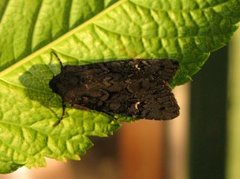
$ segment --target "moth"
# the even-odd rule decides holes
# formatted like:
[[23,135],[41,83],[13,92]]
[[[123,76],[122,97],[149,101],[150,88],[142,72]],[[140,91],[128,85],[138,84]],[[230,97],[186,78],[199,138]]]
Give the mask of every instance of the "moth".
[[144,119],[167,120],[175,118],[179,115],[179,107],[169,84],[178,69],[178,62],[170,59],[152,60],[154,59],[133,59],[92,64],[78,66],[80,65],[69,65],[63,66],[60,59],[54,51],[54,53],[61,65],[61,72],[50,80],[49,85],[53,92],[57,94],[62,98],[63,110],[62,118],[67,104],[70,104],[71,107],[79,109],[94,110],[106,113],[110,115],[119,114],[133,117],[137,119]]

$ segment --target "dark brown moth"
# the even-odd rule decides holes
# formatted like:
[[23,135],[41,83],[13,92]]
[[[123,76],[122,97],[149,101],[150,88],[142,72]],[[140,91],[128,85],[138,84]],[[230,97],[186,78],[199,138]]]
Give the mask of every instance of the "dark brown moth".
[[60,74],[53,77],[49,84],[50,88],[57,94],[61,96],[63,103],[63,116],[64,114],[65,104],[69,104],[73,107],[79,109],[88,109],[103,112],[111,115],[116,114],[120,114],[133,117],[137,119],[147,119],[166,120],[176,118],[179,114],[179,107],[169,85],[178,68],[178,62],[168,59],[155,60],[145,59],[125,60],[92,64],[85,65],[81,66],[77,65],[69,65],[63,66],[58,56],[54,53],[60,62],[62,67]]

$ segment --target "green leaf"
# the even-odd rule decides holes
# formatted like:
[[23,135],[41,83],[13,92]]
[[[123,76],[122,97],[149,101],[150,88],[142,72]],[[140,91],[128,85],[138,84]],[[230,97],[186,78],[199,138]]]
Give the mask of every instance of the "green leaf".
[[114,120],[106,114],[93,111],[83,111],[68,108],[65,116],[59,125],[53,126],[61,115],[61,99],[50,90],[47,84],[53,75],[59,73],[60,67],[56,60],[50,60],[50,52],[54,49],[65,64],[85,64],[103,61],[137,58],[172,58],[178,60],[181,66],[171,85],[177,85],[182,84],[190,79],[202,66],[211,52],[225,45],[229,40],[236,28],[236,24],[240,18],[240,0],[147,0],[76,0],[72,1],[66,0],[35,0],[31,1],[23,0],[1,0],[0,5],[0,71],[0,154],[0,173],[10,172],[23,165],[30,167],[44,166],[45,162],[44,157],[49,157],[61,160],[70,159],[79,159],[79,156],[84,154],[88,148],[92,146],[89,136],[99,136],[103,137],[113,134],[119,127],[119,121],[130,120],[125,118]]

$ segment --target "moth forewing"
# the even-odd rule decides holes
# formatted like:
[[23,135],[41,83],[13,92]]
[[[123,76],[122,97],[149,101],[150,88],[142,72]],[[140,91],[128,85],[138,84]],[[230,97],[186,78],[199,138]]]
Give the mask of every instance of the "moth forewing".
[[62,102],[63,112],[61,119],[64,115],[65,109],[65,104],[69,104],[75,108],[88,109],[106,113],[111,115],[118,114],[129,116],[139,119],[143,118],[147,119],[166,120],[174,118],[179,115],[179,107],[169,85],[178,68],[178,62],[170,59],[129,59],[125,60],[99,63],[80,66],[78,65],[72,65],[62,66],[61,60],[55,52],[53,54],[56,56],[61,66],[61,72],[57,75],[53,77],[49,83],[49,87],[56,93],[61,96],[63,103]]

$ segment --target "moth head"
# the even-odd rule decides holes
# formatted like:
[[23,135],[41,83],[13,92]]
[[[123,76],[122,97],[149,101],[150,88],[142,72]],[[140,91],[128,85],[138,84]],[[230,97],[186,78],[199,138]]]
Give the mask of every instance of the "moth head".
[[56,76],[52,78],[49,83],[49,86],[52,90],[54,92],[58,94],[59,94],[59,86],[58,88],[59,78]]
[[60,73],[52,78],[49,82],[49,86],[52,90],[53,92],[58,94],[59,95],[64,98],[68,93],[72,93],[73,89],[76,89],[74,88],[78,87],[78,77],[71,73]]

